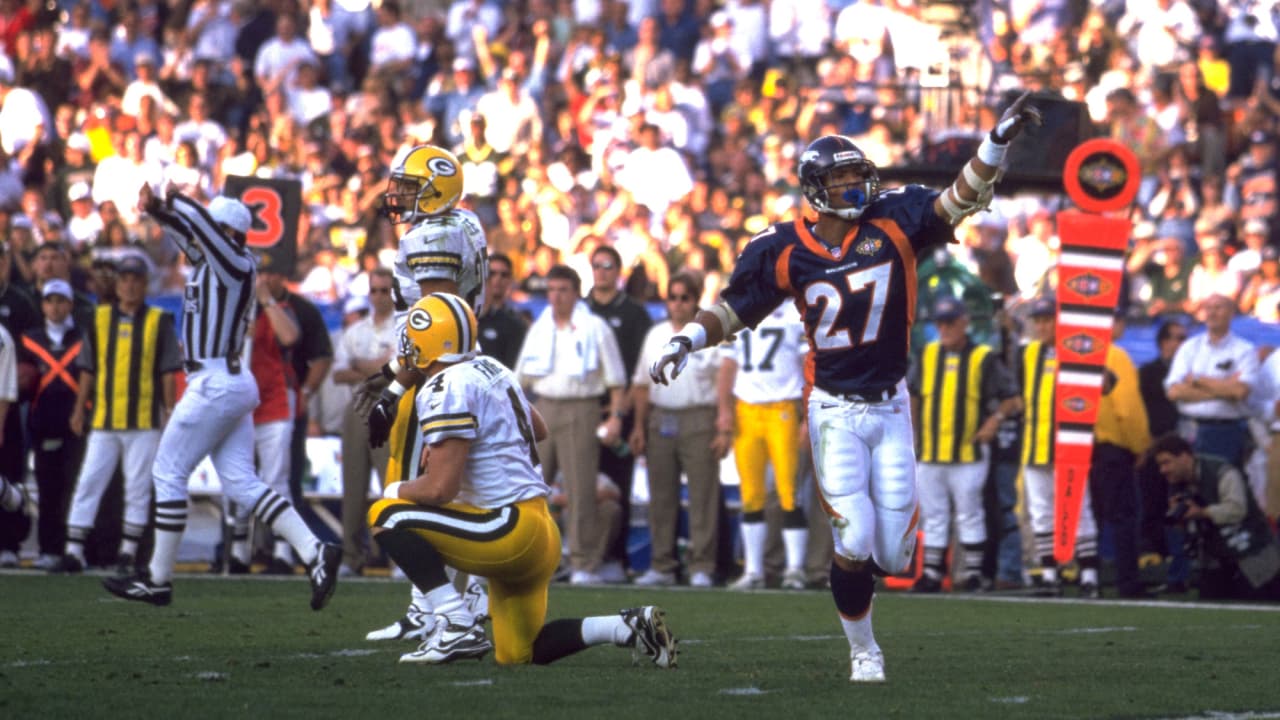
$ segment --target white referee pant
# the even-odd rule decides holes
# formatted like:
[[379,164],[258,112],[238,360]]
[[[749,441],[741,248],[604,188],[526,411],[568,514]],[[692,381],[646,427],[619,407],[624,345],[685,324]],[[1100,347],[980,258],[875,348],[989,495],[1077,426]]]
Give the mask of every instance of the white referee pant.
[[223,359],[201,359],[202,368],[189,375],[187,388],[178,402],[162,436],[154,467],[154,480],[157,502],[187,501],[188,495],[187,482],[198,463],[206,456],[210,457],[227,497],[234,503],[252,508],[266,488],[254,470],[254,430],[251,413],[259,402],[258,386],[247,367],[238,374],[230,373]]
[[981,544],[986,541],[985,517],[982,495],[989,464],[985,459],[979,462],[947,464],[920,463],[917,468],[917,475],[925,546],[931,548],[945,548],[950,545],[951,513],[953,504],[958,540],[963,545]]
[[71,527],[92,528],[104,493],[110,482],[117,464],[123,462],[124,486],[124,524],[145,527],[149,521],[152,469],[162,433],[159,429],[141,430],[92,430],[88,436],[85,454],[77,481],[67,523]]
[[[284,498],[290,498],[289,475],[291,464],[291,438],[293,427],[293,421],[288,419],[254,424],[253,429],[257,473],[263,483]],[[251,515],[252,507],[237,503],[235,510],[236,520],[247,521]],[[224,513],[228,510],[225,506],[227,501],[224,497]]]
[[907,569],[917,541],[914,526],[917,509],[913,436],[904,384],[900,384],[894,399],[872,403],[835,396],[815,387],[810,394],[808,408],[811,446],[818,485],[826,513],[831,517],[835,553],[854,561],[873,559],[884,572],[895,574]]

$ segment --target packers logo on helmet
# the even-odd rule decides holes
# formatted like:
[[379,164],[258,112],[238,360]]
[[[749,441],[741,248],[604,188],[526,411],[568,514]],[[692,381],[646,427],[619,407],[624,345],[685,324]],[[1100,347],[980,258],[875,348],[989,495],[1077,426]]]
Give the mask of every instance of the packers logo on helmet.
[[476,318],[469,305],[460,297],[445,293],[433,293],[416,302],[407,315],[405,329],[401,339],[401,354],[409,363],[418,368],[425,369],[435,362],[458,362],[475,357],[478,333]]
[[395,223],[411,222],[450,211],[462,196],[463,180],[461,165],[455,156],[445,149],[431,145],[422,145],[403,152],[393,161],[387,189],[382,198],[381,212]]

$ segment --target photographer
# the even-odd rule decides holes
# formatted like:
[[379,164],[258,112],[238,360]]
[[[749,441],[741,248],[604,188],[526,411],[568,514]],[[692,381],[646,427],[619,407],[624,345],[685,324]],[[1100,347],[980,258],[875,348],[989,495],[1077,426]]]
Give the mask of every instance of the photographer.
[[1169,509],[1164,521],[1185,527],[1191,548],[1188,553],[1197,560],[1201,570],[1199,583],[1200,599],[1251,599],[1280,600],[1280,547],[1272,536],[1266,520],[1249,490],[1243,475],[1238,469],[1220,458],[1194,454],[1189,442],[1174,434],[1168,434],[1155,441],[1150,450],[1161,473],[1169,483]]

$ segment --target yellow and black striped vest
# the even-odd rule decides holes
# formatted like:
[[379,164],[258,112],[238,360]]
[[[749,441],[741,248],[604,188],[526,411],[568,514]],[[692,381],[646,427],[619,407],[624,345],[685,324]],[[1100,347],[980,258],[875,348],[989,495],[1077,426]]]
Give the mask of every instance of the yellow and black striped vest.
[[921,411],[917,431],[920,462],[945,464],[978,462],[982,457],[972,439],[980,424],[983,364],[991,349],[987,346],[970,343],[960,352],[946,352],[937,340],[926,345],[921,355],[920,402]]
[[163,398],[161,378],[157,365],[160,360],[158,340],[165,314],[160,308],[150,307],[130,318],[119,312],[114,305],[100,305],[95,312],[95,348],[96,375],[92,428],[98,430],[156,429],[160,427]]
[[1046,344],[1040,341],[1034,341],[1027,344],[1023,350],[1021,379],[1024,404],[1024,424],[1022,464],[1036,466],[1052,465],[1054,456],[1053,447],[1054,402],[1057,361],[1052,344]]

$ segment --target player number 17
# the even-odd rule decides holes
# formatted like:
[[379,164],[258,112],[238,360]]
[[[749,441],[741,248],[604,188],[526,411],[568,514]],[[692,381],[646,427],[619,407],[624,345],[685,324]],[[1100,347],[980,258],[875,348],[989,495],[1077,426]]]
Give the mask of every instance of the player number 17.
[[[811,284],[805,290],[806,305],[813,306],[821,303],[822,308],[814,338],[817,350],[836,350],[853,347],[848,328],[836,328],[836,322],[846,297],[834,283],[824,281]],[[878,336],[892,276],[892,262],[885,262],[874,266],[854,270],[844,275],[850,293],[869,291],[871,296],[864,328],[858,344],[874,343]]]

